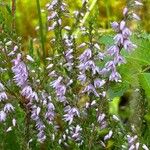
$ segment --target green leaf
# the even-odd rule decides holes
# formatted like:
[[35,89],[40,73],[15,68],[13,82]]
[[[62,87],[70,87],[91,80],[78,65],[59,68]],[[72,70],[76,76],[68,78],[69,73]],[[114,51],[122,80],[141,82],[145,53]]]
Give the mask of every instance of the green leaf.
[[147,96],[148,97],[150,97],[150,73],[143,73],[139,75],[139,81],[143,89],[144,89]]
[[120,97],[127,91],[129,87],[128,83],[124,82],[122,83],[114,84],[110,85],[108,91],[108,95],[110,99],[111,100],[112,100],[116,97]]
[[12,14],[11,7],[8,5],[6,5],[6,9],[9,14],[11,15]]

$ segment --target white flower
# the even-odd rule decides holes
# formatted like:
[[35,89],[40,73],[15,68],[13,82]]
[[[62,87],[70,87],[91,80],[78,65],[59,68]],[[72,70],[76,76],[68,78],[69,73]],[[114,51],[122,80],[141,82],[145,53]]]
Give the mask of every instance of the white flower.
[[134,1],[135,3],[135,5],[139,6],[143,6],[143,4],[142,3],[138,1]]
[[104,137],[104,141],[105,141],[111,138],[113,133],[111,129],[108,134]]
[[6,119],[6,113],[4,111],[0,111],[0,122],[7,120]]
[[29,55],[26,56],[27,60],[28,60],[32,62],[34,62],[34,59]]
[[144,150],[149,150],[149,149],[144,143],[142,147]]

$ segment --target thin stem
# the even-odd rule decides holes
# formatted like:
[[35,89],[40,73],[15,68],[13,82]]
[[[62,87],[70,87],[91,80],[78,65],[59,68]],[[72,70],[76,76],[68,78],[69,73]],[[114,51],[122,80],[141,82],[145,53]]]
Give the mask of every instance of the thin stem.
[[[89,8],[89,11],[87,11],[80,24],[81,28],[85,23],[86,21],[90,14],[90,13],[96,4],[97,0],[93,0],[92,3]],[[75,37],[78,37],[79,31],[80,33],[79,27],[74,33]]]
[[16,5],[16,0],[12,0],[12,18],[13,16],[12,25],[12,33],[15,29],[15,19]]
[[43,26],[41,14],[41,9],[39,0],[36,0],[38,13],[39,24],[40,30],[40,36],[41,46],[43,53],[43,60],[45,64],[46,53],[45,52],[45,43],[43,30]]

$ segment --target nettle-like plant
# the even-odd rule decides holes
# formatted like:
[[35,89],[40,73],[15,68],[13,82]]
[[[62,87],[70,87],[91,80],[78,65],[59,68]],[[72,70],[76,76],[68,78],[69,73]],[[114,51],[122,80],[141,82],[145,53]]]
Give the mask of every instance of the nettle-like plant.
[[[46,5],[47,10],[48,30],[51,34],[50,43],[52,53],[48,55],[45,49],[43,27],[41,18],[39,1],[37,0],[37,5],[39,16],[39,24],[41,49],[38,49],[37,53],[33,52],[33,45],[32,40],[29,49],[29,54],[25,54],[21,51],[22,45],[14,30],[15,26],[14,19],[12,19],[12,28],[8,31],[3,23],[2,26],[0,46],[1,50],[0,57],[1,62],[0,67],[0,132],[2,136],[0,144],[1,149],[57,149],[55,150],[64,149],[91,149],[136,150],[140,149],[149,150],[145,143],[135,124],[126,123],[118,116],[111,114],[109,110],[111,97],[109,97],[109,87],[118,85],[123,82],[120,74],[118,70],[122,64],[126,63],[123,52],[131,52],[138,47],[130,41],[132,33],[129,27],[132,20],[141,20],[135,12],[138,7],[144,5],[139,1],[130,1],[123,10],[123,19],[119,22],[112,22],[111,25],[115,32],[113,44],[106,46],[100,44],[98,30],[92,19],[87,19],[97,0],[93,0],[90,6],[87,0],[83,1],[81,10],[69,13],[68,6],[63,0],[53,0]],[[15,146],[10,145],[12,140]],[[69,25],[65,25],[67,21]],[[14,9],[11,10],[14,14]]]

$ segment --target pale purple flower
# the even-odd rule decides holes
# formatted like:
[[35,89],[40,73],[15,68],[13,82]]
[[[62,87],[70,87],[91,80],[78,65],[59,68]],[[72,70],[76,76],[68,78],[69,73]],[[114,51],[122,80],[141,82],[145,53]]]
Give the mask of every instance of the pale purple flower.
[[64,120],[70,124],[68,125],[72,124],[73,120],[75,116],[79,117],[80,115],[78,109],[74,107],[72,109],[71,106],[67,105],[69,106],[66,106],[64,110],[66,114],[64,116]]
[[46,136],[44,132],[44,131],[41,130],[37,135],[38,139],[38,141],[42,143],[46,140]]
[[49,103],[48,103],[47,107],[47,111],[45,115],[45,118],[48,120],[49,124],[52,124],[52,122],[54,119],[55,114],[54,109],[55,111],[55,107],[51,102]]
[[101,80],[98,78],[97,77],[94,81],[94,87],[96,88],[100,88],[101,87],[106,83],[105,80]]
[[2,122],[6,120],[6,114],[3,110],[1,111],[0,112],[0,122]]
[[123,10],[123,15],[126,16],[128,12],[128,8],[126,6]]
[[104,141],[108,140],[112,137],[113,133],[111,129],[107,135],[105,135],[104,140]]
[[28,77],[28,72],[25,64],[21,59],[21,54],[18,54],[16,60],[15,58],[12,62],[14,63],[14,66],[12,68],[13,73],[15,74],[14,79],[14,80],[19,87],[20,87],[24,86],[27,81]]
[[107,53],[111,56],[115,55],[119,53],[119,47],[115,45],[111,46],[109,49],[108,47]]
[[125,27],[122,32],[122,34],[125,39],[132,35],[132,33],[129,28]]
[[65,95],[66,91],[66,86],[61,84],[57,86],[56,89],[57,96],[61,96]]
[[108,71],[113,70],[116,68],[115,63],[114,61],[110,61],[106,63],[105,66]]
[[137,46],[130,41],[129,40],[125,40],[123,45],[125,50],[127,50],[129,53],[132,49],[133,51]]
[[121,80],[121,76],[118,72],[114,71],[113,70],[109,78],[110,81],[120,82]]
[[86,75],[85,74],[81,74],[79,76],[78,74],[78,79],[83,85],[86,81]]
[[99,51],[98,56],[97,54],[98,59],[103,60],[105,56],[105,54],[100,52]]
[[120,30],[122,31],[125,27],[126,22],[123,20],[120,22]]
[[8,103],[4,106],[4,112],[8,113],[9,112],[14,111],[14,106],[13,108],[12,104]]
[[30,99],[30,97],[32,97],[33,92],[31,86],[28,86],[28,85],[24,87],[21,92],[22,96],[27,97],[25,98]]
[[123,44],[124,40],[123,35],[120,33],[118,33],[114,38],[116,44],[119,45]]
[[51,83],[50,85],[54,88],[55,88],[59,85],[60,85],[61,80],[62,82],[63,77],[59,76],[58,79],[57,79],[52,82]]
[[80,62],[83,62],[84,63],[88,61],[92,56],[92,51],[90,49],[86,49],[79,57]]
[[106,116],[103,112],[101,115],[100,113],[97,119],[98,124],[99,122],[100,128],[101,129],[103,129],[107,127]]
[[8,98],[5,92],[0,92],[0,102],[8,99]]
[[50,16],[48,16],[47,20],[48,18],[48,21],[55,18],[57,16],[57,12],[52,12]]
[[114,22],[112,23],[111,24],[111,25],[114,30],[114,31],[118,32],[119,30],[119,26],[118,22]]
[[72,129],[71,132],[71,136],[77,143],[77,141],[81,141],[81,134],[82,128],[78,125]]
[[99,95],[96,90],[94,86],[91,84],[90,84],[86,86],[82,92],[82,93],[86,93],[87,91],[88,94],[92,93],[97,97],[99,97]]
[[99,115],[97,120],[100,124],[105,118],[107,116],[103,113]]
[[118,54],[118,55],[115,56],[114,60],[115,64],[116,64],[120,65],[125,63],[126,62],[124,57]]

